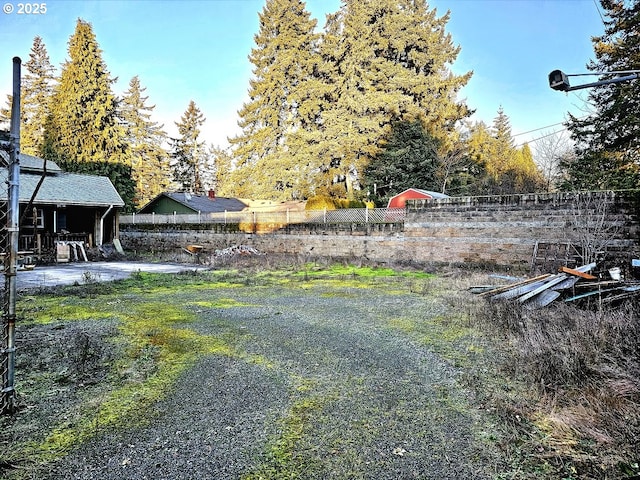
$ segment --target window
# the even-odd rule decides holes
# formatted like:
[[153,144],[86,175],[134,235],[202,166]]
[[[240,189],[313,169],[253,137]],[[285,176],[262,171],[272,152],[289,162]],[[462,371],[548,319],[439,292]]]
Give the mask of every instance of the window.
[[25,222],[27,226],[34,226],[34,214],[35,216],[35,226],[38,228],[44,228],[44,213],[43,209],[35,208],[34,206],[30,215],[28,214]]

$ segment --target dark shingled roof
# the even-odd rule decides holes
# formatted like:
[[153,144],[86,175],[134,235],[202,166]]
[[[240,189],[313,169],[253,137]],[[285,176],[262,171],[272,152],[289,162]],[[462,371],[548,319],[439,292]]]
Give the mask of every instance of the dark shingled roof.
[[[120,207],[124,206],[124,202],[111,182],[108,177],[69,173],[61,173],[46,176],[36,197],[35,204],[58,204],[82,206],[115,206]],[[20,173],[19,202],[24,203],[29,201],[41,177],[40,174]],[[3,168],[0,172],[0,182],[5,182],[7,178],[7,170]],[[0,197],[6,197],[6,192],[0,193]]]
[[[62,172],[58,165],[48,160],[47,165],[47,174],[36,197],[35,204],[58,204],[82,206],[124,206],[124,202],[108,177]],[[42,175],[34,172],[42,172],[43,160],[29,155],[20,154],[19,202],[24,203],[29,201]],[[0,163],[5,165],[9,164],[9,155],[4,151],[0,150]],[[7,167],[0,169],[0,182],[5,183],[8,177]],[[4,192],[0,192],[0,198],[6,198],[7,193],[5,189]]]
[[231,212],[240,211],[244,209],[247,205],[241,201],[235,198],[219,197],[212,199],[207,196],[201,195],[196,195],[183,192],[168,192],[161,194],[146,205],[139,211],[142,213],[146,212],[160,197],[165,196],[185,206],[190,209],[195,213],[199,212],[204,213],[222,213],[226,211]]
[[[21,152],[19,160],[21,172],[30,171],[42,172],[45,165],[45,160],[37,157],[22,153]],[[55,173],[63,171],[55,162],[48,160],[50,161],[46,161],[46,168],[48,173]],[[10,157],[8,153],[0,148],[0,164],[3,166],[8,166],[10,162]]]

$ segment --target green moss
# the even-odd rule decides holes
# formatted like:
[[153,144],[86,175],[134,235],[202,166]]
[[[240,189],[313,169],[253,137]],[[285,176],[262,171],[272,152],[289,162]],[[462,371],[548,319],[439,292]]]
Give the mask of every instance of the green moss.
[[[280,435],[272,441],[267,452],[267,457],[264,463],[251,472],[242,476],[241,480],[293,479],[303,478],[306,471],[312,470],[306,461],[296,451],[296,446],[305,434],[316,411],[320,409],[326,400],[319,396],[308,396],[293,403],[281,422]],[[306,391],[303,387],[302,391]]]
[[[70,413],[71,419],[58,425],[43,441],[26,444],[23,448],[23,454],[28,457],[50,460],[64,454],[104,428],[130,425],[145,418],[139,414],[168,393],[178,376],[202,355],[216,355],[235,356],[257,364],[268,366],[270,362],[259,356],[242,355],[224,340],[213,336],[201,335],[187,328],[176,328],[194,320],[194,314],[184,308],[165,301],[135,301],[123,302],[113,296],[108,295],[101,299],[100,303],[111,310],[95,309],[95,299],[60,298],[56,299],[48,298],[30,299],[29,313],[35,322],[94,320],[106,317],[118,319],[121,336],[119,340],[127,345],[127,355],[113,364],[113,377],[119,379],[120,386],[99,398],[88,399],[79,411]],[[156,364],[151,375],[146,379],[128,378],[132,363],[148,353],[152,351],[152,361]],[[224,301],[226,305],[233,303]]]
[[206,308],[228,308],[246,306],[250,305],[243,303],[231,298],[222,298],[214,301],[199,301],[193,302],[193,305]]
[[462,325],[462,319],[438,316],[426,319],[414,318],[393,318],[388,321],[389,327],[400,330],[404,332],[443,357],[451,361],[457,366],[468,365],[474,354],[481,353],[482,349],[473,344],[474,334],[473,330]]

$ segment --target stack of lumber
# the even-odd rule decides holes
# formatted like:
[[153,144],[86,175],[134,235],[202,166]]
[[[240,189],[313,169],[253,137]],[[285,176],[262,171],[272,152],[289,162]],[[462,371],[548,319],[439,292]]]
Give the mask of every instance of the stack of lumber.
[[489,299],[493,301],[516,301],[531,309],[542,308],[557,300],[568,303],[572,302],[587,301],[592,298],[597,299],[599,303],[611,303],[632,298],[640,298],[640,284],[630,284],[618,279],[614,280],[602,280],[590,273],[596,266],[595,262],[573,269],[562,266],[556,274],[545,274],[535,277],[517,281],[508,285],[494,286],[472,287],[471,291]]

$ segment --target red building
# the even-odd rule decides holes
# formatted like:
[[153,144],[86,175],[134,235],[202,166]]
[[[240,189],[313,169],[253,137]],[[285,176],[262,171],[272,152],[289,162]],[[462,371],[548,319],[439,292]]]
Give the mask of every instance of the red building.
[[405,208],[407,200],[428,199],[448,198],[449,196],[441,193],[414,188],[410,188],[390,198],[387,208]]

